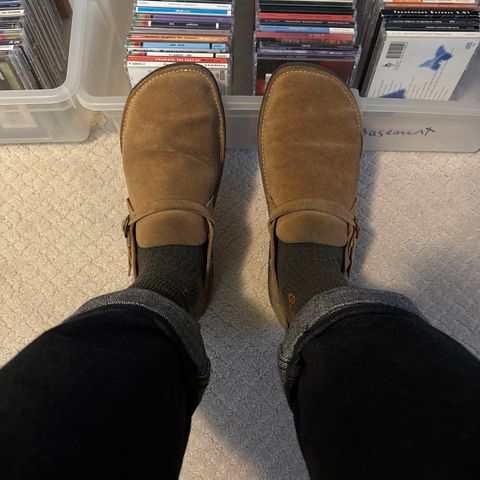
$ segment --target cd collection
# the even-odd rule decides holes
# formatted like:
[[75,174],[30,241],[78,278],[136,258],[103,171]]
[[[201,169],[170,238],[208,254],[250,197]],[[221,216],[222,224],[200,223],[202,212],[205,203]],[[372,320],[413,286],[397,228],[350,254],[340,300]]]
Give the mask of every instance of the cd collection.
[[63,40],[63,21],[62,17],[69,13],[63,2],[52,0],[0,0],[0,90],[15,90],[55,88],[62,84],[66,75],[68,52]]
[[[273,73],[280,65],[290,62],[310,62],[327,68],[335,73],[351,87],[359,90],[363,96],[374,97],[437,100],[449,100],[468,66],[479,50],[480,34],[480,18],[477,0],[362,0],[255,0],[253,94],[262,96]],[[135,0],[133,26],[127,40],[127,55],[126,66],[133,86],[158,67],[178,62],[195,62],[207,67],[214,73],[223,94],[230,93],[233,65],[234,6],[232,1],[213,0],[172,2],[160,0]]]
[[132,27],[127,39],[126,68],[133,86],[157,68],[174,63],[195,63],[205,66],[214,74],[222,94],[230,94],[233,73],[232,48],[234,25],[234,4],[233,0],[174,1],[152,0],[136,0],[134,4],[134,17]]
[[[480,11],[477,0],[255,0],[251,13],[255,15],[254,43],[253,94],[263,95],[274,70],[286,62],[309,62],[328,68],[365,97],[434,100],[450,100],[471,62],[480,62]],[[233,51],[235,1],[231,0],[132,0],[134,9],[132,26],[127,38],[125,64],[133,87],[156,68],[175,63],[196,63],[207,67],[215,76],[222,94],[231,94],[234,64]],[[54,88],[62,84],[67,72],[68,50],[64,40],[64,20],[72,13],[68,0],[0,0],[0,90],[17,90]]]
[[254,37],[255,52],[254,93],[262,96],[274,70],[284,63],[297,61],[314,63],[332,70],[348,84],[352,84],[361,49],[356,42],[357,34],[355,4],[350,0],[257,0],[256,9],[256,29]]
[[370,27],[374,41],[362,90],[362,95],[369,97],[432,100],[449,100],[462,77],[479,49],[480,37],[480,13],[475,0],[454,0],[431,2],[427,0],[389,0],[381,5],[380,20],[373,34],[373,26]]

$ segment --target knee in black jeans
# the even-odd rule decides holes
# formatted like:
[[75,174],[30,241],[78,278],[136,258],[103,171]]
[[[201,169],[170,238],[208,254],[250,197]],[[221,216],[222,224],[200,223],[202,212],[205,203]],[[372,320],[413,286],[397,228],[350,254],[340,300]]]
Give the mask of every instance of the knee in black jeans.
[[293,392],[291,405],[294,414],[298,438],[312,479],[335,479],[470,479],[473,473],[480,471],[478,448],[480,444],[480,363],[463,347],[419,318],[410,314],[359,314],[342,320],[305,345],[301,354],[302,372]]
[[191,416],[197,403],[194,368],[168,331],[160,329],[150,313],[140,308],[119,306],[83,314],[47,332],[31,344],[0,371],[1,475],[4,479],[27,478],[93,478],[103,474],[107,478],[118,475],[134,478],[177,478],[190,431]]

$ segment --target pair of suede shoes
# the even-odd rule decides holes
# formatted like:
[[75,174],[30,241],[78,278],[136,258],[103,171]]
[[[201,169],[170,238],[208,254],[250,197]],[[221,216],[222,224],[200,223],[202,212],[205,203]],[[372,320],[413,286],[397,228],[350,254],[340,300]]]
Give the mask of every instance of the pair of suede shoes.
[[[214,77],[208,70],[198,65],[173,64],[153,72],[134,88],[127,100],[121,130],[121,147],[129,198],[127,202],[129,214],[123,226],[127,240],[130,271],[137,276],[136,249],[171,245],[208,246],[203,294],[189,312],[198,319],[207,307],[212,293],[213,267],[214,209],[221,180],[225,155],[225,117],[221,96]],[[355,98],[345,84],[334,74],[317,66],[306,64],[288,64],[278,69],[271,78],[264,97],[259,119],[258,144],[260,165],[269,214],[270,249],[269,262],[269,292],[272,305],[282,325],[287,328],[290,320],[280,298],[275,267],[277,238],[286,243],[316,243],[344,248],[343,271],[348,273],[357,236],[355,210],[362,142],[361,116]]]

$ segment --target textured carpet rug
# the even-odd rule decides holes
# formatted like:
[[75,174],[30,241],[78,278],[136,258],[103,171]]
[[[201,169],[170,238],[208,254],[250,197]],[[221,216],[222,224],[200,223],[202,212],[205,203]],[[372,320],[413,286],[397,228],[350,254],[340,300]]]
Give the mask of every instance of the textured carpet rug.
[[[101,123],[88,141],[81,145],[0,146],[0,360],[2,364],[43,331],[55,325],[91,297],[128,286],[126,249],[120,226],[126,212],[126,197],[117,134],[108,123]],[[182,475],[186,479],[305,479],[306,472],[296,440],[292,419],[280,389],[275,363],[277,346],[283,334],[269,305],[267,290],[267,213],[255,151],[239,150],[229,152],[217,210],[216,289],[212,304],[201,324],[213,369],[211,383],[195,416]],[[480,357],[480,329],[478,319],[480,303],[480,154],[370,153],[363,156],[359,203],[361,233],[352,279],[359,285],[398,291],[409,296],[434,323]]]

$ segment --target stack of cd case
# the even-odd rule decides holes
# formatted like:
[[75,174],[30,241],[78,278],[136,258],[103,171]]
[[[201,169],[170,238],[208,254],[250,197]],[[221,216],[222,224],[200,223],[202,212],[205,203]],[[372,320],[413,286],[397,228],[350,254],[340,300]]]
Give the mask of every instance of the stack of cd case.
[[63,22],[54,0],[0,0],[0,90],[18,90],[55,88],[62,84],[66,76],[68,53],[63,40]]
[[292,62],[305,62],[314,63],[330,69],[350,85],[359,59],[361,48],[356,43],[356,13],[355,4],[350,0],[256,0],[256,30],[254,36],[255,54],[254,83],[254,94],[262,96],[274,70],[285,63]]
[[465,72],[474,58],[478,58],[480,38],[480,17],[478,5],[475,0],[452,0],[434,3],[418,0],[408,2],[396,0],[383,3],[380,15],[377,38],[374,44],[361,95],[378,98],[393,98],[446,101],[450,99]]
[[136,0],[134,4],[134,15],[132,27],[127,38],[126,49],[126,68],[133,87],[146,76],[160,67],[175,63],[195,63],[205,66],[214,74],[222,94],[229,94],[231,90],[231,81],[233,74],[233,62],[234,2],[230,0],[181,1],[181,2],[158,0]]

